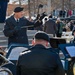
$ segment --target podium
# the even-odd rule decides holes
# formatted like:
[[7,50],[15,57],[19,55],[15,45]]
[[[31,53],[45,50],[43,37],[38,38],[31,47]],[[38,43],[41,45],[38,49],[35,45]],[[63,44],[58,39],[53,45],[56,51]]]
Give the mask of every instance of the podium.
[[70,58],[70,57],[67,51],[66,52],[66,47],[73,46],[75,46],[75,44],[59,44],[58,47],[63,53],[65,57],[66,58]]
[[52,48],[58,48],[58,45],[61,44],[65,44],[66,42],[66,40],[62,38],[56,37],[52,37],[54,38],[50,38],[50,44]]
[[64,68],[66,73],[68,74],[66,75],[74,75],[73,72],[73,68],[75,61],[75,57],[71,57],[68,53],[66,49],[66,47],[68,47],[75,46],[75,44],[59,44],[58,47],[63,53],[65,57],[63,60],[65,63],[65,68]]
[[66,40],[58,37],[52,37],[54,38],[50,38],[50,44],[52,48],[56,49],[56,52],[59,53],[58,45],[61,44],[65,44],[66,42]]

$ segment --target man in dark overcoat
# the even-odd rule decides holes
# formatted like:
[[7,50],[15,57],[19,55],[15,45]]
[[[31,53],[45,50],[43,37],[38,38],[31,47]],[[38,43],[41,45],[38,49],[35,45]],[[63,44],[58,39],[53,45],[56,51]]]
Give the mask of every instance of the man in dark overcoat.
[[27,26],[33,26],[34,23],[31,22],[24,17],[23,18],[24,14],[23,9],[22,7],[16,7],[14,10],[14,15],[11,16],[7,19],[6,20],[5,27],[4,25],[4,30],[3,31],[5,36],[8,37],[8,45],[15,44],[24,44],[28,45],[27,31]]
[[53,34],[53,36],[55,36],[57,32],[56,23],[50,18],[44,25],[44,32],[48,33],[49,34]]
[[49,41],[49,36],[44,32],[40,31],[35,34],[34,39],[32,43],[33,43],[33,47],[32,47],[29,49],[22,52],[19,57],[17,65],[17,75],[65,75],[62,64],[58,55],[54,52],[53,53],[53,49],[49,48],[48,49],[48,44],[50,40]]

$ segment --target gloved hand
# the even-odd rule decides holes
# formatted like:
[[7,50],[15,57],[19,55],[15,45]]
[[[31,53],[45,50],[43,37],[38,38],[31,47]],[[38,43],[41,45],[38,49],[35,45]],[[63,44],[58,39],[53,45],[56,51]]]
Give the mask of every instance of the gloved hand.
[[20,26],[16,26],[14,29],[14,31],[15,33],[21,30],[21,27]]

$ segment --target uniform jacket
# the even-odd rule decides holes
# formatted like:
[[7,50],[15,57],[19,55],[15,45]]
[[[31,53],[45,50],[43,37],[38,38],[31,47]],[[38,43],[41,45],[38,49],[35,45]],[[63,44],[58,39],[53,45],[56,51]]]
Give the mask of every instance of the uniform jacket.
[[58,55],[56,53],[52,52],[52,50],[47,49],[43,46],[39,44],[31,48],[30,49],[23,52],[21,54],[18,60],[17,67],[17,75],[65,75],[64,72],[63,68]]
[[55,37],[56,31],[56,25],[54,21],[50,19],[45,23],[44,30],[45,32],[49,34],[53,34]]
[[[14,16],[12,16],[6,20],[6,25],[5,23],[4,30],[3,31],[5,36],[8,37],[8,44],[13,43],[27,44],[28,44],[27,32],[27,28],[22,28],[24,26],[33,25],[33,23],[24,18],[25,17],[20,18],[18,24],[14,18]],[[14,28],[17,26],[19,26],[21,29],[16,33],[15,31],[14,33]]]

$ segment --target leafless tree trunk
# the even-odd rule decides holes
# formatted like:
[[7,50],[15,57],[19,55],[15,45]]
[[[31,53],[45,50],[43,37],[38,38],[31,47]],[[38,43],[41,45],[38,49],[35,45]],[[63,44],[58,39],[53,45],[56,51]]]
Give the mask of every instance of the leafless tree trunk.
[[67,0],[69,1],[69,10],[71,10],[71,0]]
[[39,0],[37,0],[37,7],[38,9],[37,14],[39,14]]
[[36,3],[35,5],[35,0],[33,0],[34,2],[33,1],[34,9],[34,14],[36,14],[36,8],[35,7]]
[[64,10],[64,0],[62,0],[62,10]]
[[51,0],[47,0],[47,4],[48,8],[47,9],[47,13],[50,14],[51,12]]
[[28,0],[28,5],[29,15],[29,19],[31,18],[31,14],[30,11],[31,13],[30,8],[30,0]]
[[19,0],[19,5],[21,8],[21,0]]

